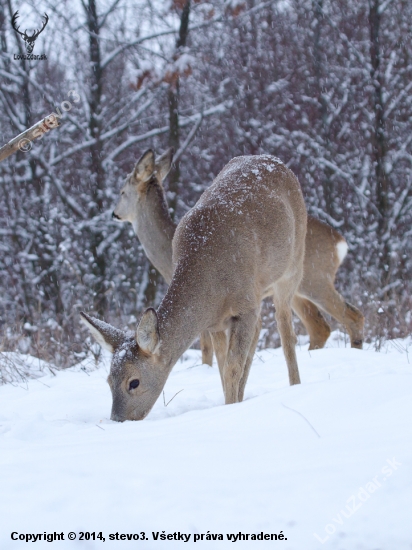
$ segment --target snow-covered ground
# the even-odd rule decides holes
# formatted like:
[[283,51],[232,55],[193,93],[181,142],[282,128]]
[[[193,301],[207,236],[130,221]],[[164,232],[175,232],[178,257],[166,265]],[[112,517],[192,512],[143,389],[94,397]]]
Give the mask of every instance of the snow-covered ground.
[[[336,345],[309,353],[304,345],[297,351],[302,384],[289,388],[283,351],[270,349],[256,353],[243,403],[224,407],[218,370],[201,364],[199,351],[189,350],[174,368],[161,397],[146,420],[120,424],[109,421],[111,397],[107,379],[109,360],[98,369],[89,364],[53,374],[45,368],[42,376],[25,383],[0,386],[0,549],[51,548],[43,534],[64,533],[64,541],[54,542],[52,547],[77,549],[134,548],[228,548],[234,543],[227,539],[227,534],[282,534],[286,540],[237,540],[236,547],[258,548],[262,546],[298,550],[326,549],[347,550],[412,550],[412,358],[407,355],[412,343],[398,340],[378,353],[372,349],[360,351]],[[138,535],[144,531],[146,540],[110,540],[110,535]],[[102,533],[103,540],[79,541],[79,532]],[[188,542],[159,539],[163,531],[167,536],[190,535]],[[10,539],[42,533],[35,543]],[[207,535],[223,535],[223,540],[207,540]],[[68,540],[69,531],[76,533],[76,541]],[[160,533],[156,542],[152,533]]]

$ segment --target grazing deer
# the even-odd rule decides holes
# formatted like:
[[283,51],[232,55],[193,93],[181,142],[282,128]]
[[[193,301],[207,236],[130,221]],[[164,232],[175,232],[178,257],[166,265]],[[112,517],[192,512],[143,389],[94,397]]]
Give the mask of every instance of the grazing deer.
[[292,304],[294,310],[302,321],[310,337],[310,349],[323,348],[330,334],[330,328],[318,309],[319,308],[326,312],[342,324],[349,335],[352,347],[362,349],[363,339],[364,316],[358,309],[344,300],[334,287],[335,276],[339,267],[347,254],[348,246],[343,236],[331,227],[315,218],[308,216],[304,265],[304,274],[301,284]]
[[[303,323],[310,337],[310,349],[323,348],[330,334],[330,328],[318,308],[328,313],[344,326],[350,337],[352,348],[362,348],[364,318],[361,312],[346,302],[334,287],[336,273],[347,252],[347,244],[342,235],[326,224],[308,215],[304,267],[304,275],[298,293],[293,300],[292,307]],[[128,176],[117,205],[112,215],[117,220],[131,222],[148,258],[170,285],[174,269],[172,261],[172,240],[176,227],[169,214],[162,183],[169,171],[172,162],[173,150],[169,149],[156,160],[153,152],[149,149],[137,163],[132,174]],[[212,365],[213,353],[212,343],[208,332],[203,332],[201,336],[202,363]],[[143,160],[152,156],[151,162],[155,169],[149,179],[141,180],[139,169]]]
[[[109,382],[113,398],[111,418],[118,421],[143,419],[151,409],[161,392],[169,374],[177,360],[201,332],[206,330],[218,339],[228,331],[227,347],[221,372],[226,405],[242,401],[247,378],[259,335],[261,300],[272,295],[276,310],[276,317],[291,384],[300,383],[295,347],[296,339],[292,324],[291,303],[302,279],[307,215],[299,182],[291,171],[277,159],[268,155],[235,157],[222,170],[194,207],[182,219],[178,225],[173,239],[173,259],[175,270],[168,290],[157,311],[149,308],[142,316],[135,334],[123,332],[82,312],[83,319],[96,339],[113,353]],[[137,168],[137,175],[141,181],[149,181],[155,169],[154,158],[151,152],[143,156]]]

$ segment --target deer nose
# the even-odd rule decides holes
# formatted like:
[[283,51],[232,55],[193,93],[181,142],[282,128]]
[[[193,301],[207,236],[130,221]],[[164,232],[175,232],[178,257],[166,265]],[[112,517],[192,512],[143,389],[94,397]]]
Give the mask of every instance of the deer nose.
[[113,219],[117,219],[120,220],[119,216],[116,215],[114,211],[112,213],[112,217]]
[[122,416],[116,413],[114,413],[112,412],[111,416],[111,420],[113,421],[120,422],[124,422],[125,420],[126,419]]

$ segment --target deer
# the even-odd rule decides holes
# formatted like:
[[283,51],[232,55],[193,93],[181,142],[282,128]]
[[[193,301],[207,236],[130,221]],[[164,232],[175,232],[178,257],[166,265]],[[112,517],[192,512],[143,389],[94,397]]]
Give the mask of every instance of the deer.
[[[298,292],[293,299],[292,307],[304,325],[310,337],[309,350],[323,348],[332,331],[319,309],[329,314],[342,324],[349,335],[352,348],[362,349],[364,317],[358,309],[344,300],[334,287],[336,274],[348,251],[348,246],[343,236],[337,231],[325,223],[308,215],[304,263],[304,275]],[[119,200],[112,214],[113,218],[120,222],[130,222],[148,258],[169,285],[172,278],[174,269],[172,258],[172,241],[176,226],[170,215],[163,186],[163,182],[169,172],[173,159],[173,149],[170,148],[157,158],[152,150],[146,151],[136,164],[133,172],[129,174],[121,191]],[[212,366],[213,358],[213,348],[211,338],[208,332],[202,332],[200,340],[202,355],[202,363]],[[139,165],[146,156],[152,157],[151,164],[155,169],[146,182],[138,179]]]
[[42,28],[38,30],[35,30],[31,36],[27,34],[27,28],[23,34],[16,25],[17,20],[19,16],[17,10],[12,17],[12,24],[13,28],[17,33],[21,35],[25,43],[28,55],[32,53],[34,48],[35,42],[39,35],[43,31],[47,24],[49,19],[46,13],[44,15],[44,20]]
[[[172,258],[172,240],[177,226],[173,221],[170,215],[162,183],[169,173],[173,158],[174,148],[170,148],[157,158],[152,150],[148,150],[137,163],[133,173],[129,174],[120,193],[120,199],[112,214],[112,218],[120,222],[130,222],[140,242],[147,257],[154,267],[160,272],[167,284],[171,282],[174,270]],[[213,360],[213,349],[210,335],[206,331],[200,335],[200,341],[202,353],[202,363],[212,366]],[[153,155],[152,165],[155,171],[147,181],[142,181],[137,177],[139,164],[146,155]]]
[[[175,231],[172,243],[173,275],[167,291],[157,310],[150,308],[143,313],[135,332],[124,332],[81,311],[82,319],[96,340],[113,354],[108,381],[112,394],[111,419],[115,421],[140,420],[145,418],[158,398],[175,363],[201,332],[209,331],[217,355],[221,353],[220,339],[227,341],[221,373],[226,405],[243,401],[245,387],[260,331],[260,312],[262,299],[271,295],[276,311],[276,318],[291,385],[300,383],[295,347],[297,339],[293,328],[291,304],[302,280],[307,222],[306,208],[299,182],[293,172],[279,160],[269,155],[234,157],[220,172],[192,209],[183,216]],[[155,170],[154,157],[152,152],[143,155],[133,174],[140,181],[150,181]]]

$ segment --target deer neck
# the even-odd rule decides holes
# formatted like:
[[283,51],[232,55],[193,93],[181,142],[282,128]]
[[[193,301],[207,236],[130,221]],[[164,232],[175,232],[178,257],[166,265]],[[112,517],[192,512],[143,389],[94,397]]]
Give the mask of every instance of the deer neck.
[[160,352],[162,357],[161,362],[165,375],[168,375],[177,361],[199,335],[203,331],[207,328],[208,322],[207,310],[199,299],[198,293],[199,287],[197,279],[192,277],[177,265],[176,269],[170,286],[157,311],[159,332],[161,343]]
[[146,255],[155,268],[160,272],[168,284],[172,279],[174,268],[172,258],[172,241],[176,226],[170,216],[162,187],[156,182],[150,182],[147,187],[146,193],[140,199],[135,220],[133,222],[133,228],[142,245]]

